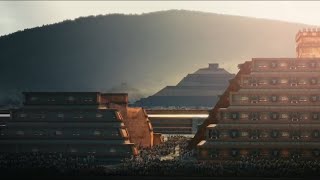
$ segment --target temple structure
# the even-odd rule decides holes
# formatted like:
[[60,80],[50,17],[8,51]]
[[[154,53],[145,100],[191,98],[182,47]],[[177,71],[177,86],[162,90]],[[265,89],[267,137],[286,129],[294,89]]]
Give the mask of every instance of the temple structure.
[[217,103],[213,110],[211,111],[208,119],[204,122],[195,136],[191,144],[197,151],[197,157],[204,160],[213,159],[229,159],[238,158],[244,156],[252,156],[264,158],[276,158],[280,157],[285,158],[320,158],[320,40],[320,32],[316,29],[309,29],[307,30],[299,31],[296,37],[297,47],[297,58],[256,58],[239,65],[239,71]]
[[[107,94],[96,92],[24,92],[25,99],[23,107],[18,109],[12,109],[0,112],[0,119],[1,123],[0,130],[0,152],[54,152],[69,153],[79,155],[84,155],[93,154],[96,156],[101,156],[109,162],[114,161],[118,161],[126,157],[138,154],[138,146],[149,147],[153,146],[153,132],[152,127],[146,115],[142,109],[128,107],[128,98],[127,94]],[[144,132],[138,134],[136,132]]]
[[304,29],[298,33],[297,32],[296,39],[297,46],[296,49],[296,53],[298,58],[319,58],[320,56],[320,29],[314,29],[316,28],[312,29]]
[[175,86],[168,86],[164,88],[155,94],[147,98],[143,98],[135,103],[135,105],[140,106],[147,108],[162,107],[166,108],[170,107],[179,108],[198,108],[205,107],[209,108],[213,107],[218,99],[218,96],[222,94],[228,85],[228,81],[234,77],[234,74],[229,73],[224,68],[219,68],[219,64],[209,64],[209,67],[200,69],[193,73],[189,74],[185,77]]

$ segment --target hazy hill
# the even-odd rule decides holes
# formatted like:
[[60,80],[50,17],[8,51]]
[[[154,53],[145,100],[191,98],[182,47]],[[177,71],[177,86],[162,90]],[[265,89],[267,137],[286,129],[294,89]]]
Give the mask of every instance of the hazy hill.
[[277,21],[199,12],[173,10],[139,15],[121,15],[117,14],[111,15],[86,17],[45,26],[29,29],[0,37],[0,93],[5,94],[18,92],[23,90],[34,91],[107,91],[124,83],[128,83],[146,95],[154,93],[167,85],[174,85],[188,73],[192,73],[199,68],[206,67],[208,63],[220,63],[220,66],[234,73],[237,71],[237,65],[253,57],[295,57],[295,45],[294,40],[296,32],[307,25]]

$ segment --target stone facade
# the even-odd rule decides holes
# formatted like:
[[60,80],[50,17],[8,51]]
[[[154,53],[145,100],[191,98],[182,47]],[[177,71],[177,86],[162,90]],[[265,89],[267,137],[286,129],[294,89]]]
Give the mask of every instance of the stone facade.
[[240,71],[232,81],[210,114],[209,118],[205,121],[193,140],[192,144],[197,150],[199,159],[230,159],[239,158],[243,156],[253,156],[263,158],[287,158],[296,157],[308,159],[309,158],[320,158],[320,59],[300,54],[298,58],[256,58],[239,65]]
[[303,30],[298,32],[296,36],[296,41],[297,45],[296,49],[297,57],[300,58],[319,58],[320,56],[320,29],[318,28],[315,28],[311,29],[303,29]]
[[[128,107],[127,94],[105,94],[97,92],[39,92],[29,93],[24,93],[25,97],[23,108],[7,110],[6,113],[11,115],[8,117],[0,116],[1,123],[0,130],[0,152],[30,152],[34,151],[45,152],[60,152],[81,155],[93,154],[97,156],[102,156],[105,158],[120,159],[137,154],[137,144],[135,144],[137,137],[131,137],[130,132],[138,131],[146,133],[139,136],[140,141],[144,142],[144,146],[152,147],[153,141],[153,134],[152,127],[145,114],[143,117],[130,117],[131,111],[136,109]],[[138,128],[128,121],[133,121],[137,124],[147,124]],[[139,111],[143,111],[140,107]]]

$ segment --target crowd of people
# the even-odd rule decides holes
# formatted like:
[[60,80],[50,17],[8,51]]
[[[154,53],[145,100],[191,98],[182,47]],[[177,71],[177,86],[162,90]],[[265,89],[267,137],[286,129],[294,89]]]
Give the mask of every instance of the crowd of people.
[[[199,161],[193,157],[193,151],[188,151],[186,147],[188,143],[188,138],[181,136],[170,136],[166,142],[151,149],[142,149],[140,154],[136,157],[128,159],[117,168],[111,170],[106,168],[106,174],[109,175],[132,176],[206,176],[232,177],[238,176],[247,177],[295,177],[316,176],[320,176],[320,160],[304,160],[296,158],[288,159],[260,159],[252,157],[245,157],[235,160],[213,161]],[[177,146],[181,147],[180,148],[179,156],[173,159],[166,160],[162,160],[161,157],[170,154],[174,153]]]
[[147,161],[159,159],[160,161],[161,157],[166,156],[171,154],[173,155],[177,153],[177,148],[180,150],[178,151],[180,156],[186,153],[186,148],[188,144],[188,140],[189,138],[182,136],[177,136],[179,135],[175,136],[168,136],[166,141],[151,148],[140,148],[139,156],[136,157],[136,159]]
[[239,160],[229,160],[221,162],[207,161],[198,161],[194,160],[190,161],[182,161],[178,159],[162,161],[157,160],[155,161],[128,161],[122,165],[122,167],[115,170],[107,172],[108,175],[145,176],[188,176],[186,177],[195,176],[206,176],[229,177],[301,177],[312,176],[310,177],[320,176],[320,161],[316,160],[281,159],[259,159],[261,160],[247,158],[243,158]]
[[[85,175],[108,176],[191,176],[195,177],[204,176],[231,177],[237,176],[248,177],[295,177],[320,176],[320,160],[303,160],[298,158],[284,159],[259,159],[251,157],[245,157],[235,160],[213,161],[200,161],[193,157],[193,152],[187,150],[188,138],[181,136],[169,136],[167,141],[152,148],[141,148],[138,156],[133,156],[119,163],[110,166],[104,163],[98,163],[98,158],[91,155],[82,157],[67,154],[55,153],[45,154],[37,152],[35,153],[0,153],[0,171],[9,174],[26,173],[40,175]],[[174,157],[170,159],[163,159],[168,156]]]
[[89,174],[93,172],[98,173],[104,171],[104,166],[100,165],[96,162],[95,157],[90,155],[82,157],[74,156],[69,154],[57,153],[47,153],[33,152],[31,153],[0,153],[0,170],[3,174],[12,175],[16,175],[17,173],[35,175],[66,175]]

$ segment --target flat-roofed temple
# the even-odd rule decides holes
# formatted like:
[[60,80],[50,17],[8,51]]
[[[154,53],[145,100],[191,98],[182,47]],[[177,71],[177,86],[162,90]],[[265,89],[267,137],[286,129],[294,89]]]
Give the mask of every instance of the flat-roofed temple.
[[[1,111],[2,116],[0,116],[1,123],[0,130],[0,152],[55,152],[68,153],[82,155],[94,154],[96,156],[102,156],[110,160],[118,160],[138,154],[138,146],[149,147],[153,146],[153,130],[145,112],[142,108],[132,108],[128,107],[128,94],[109,94],[97,92],[24,92],[24,105],[20,108]],[[133,121],[135,125],[130,122]]]

